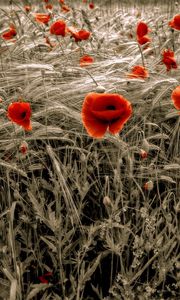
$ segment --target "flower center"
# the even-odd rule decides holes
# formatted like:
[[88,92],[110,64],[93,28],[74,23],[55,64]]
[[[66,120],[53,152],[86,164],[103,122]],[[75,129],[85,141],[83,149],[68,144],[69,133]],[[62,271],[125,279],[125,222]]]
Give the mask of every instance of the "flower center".
[[24,119],[26,116],[26,112],[24,112],[21,114],[21,118]]
[[108,110],[116,110],[116,107],[113,105],[109,105],[105,108]]

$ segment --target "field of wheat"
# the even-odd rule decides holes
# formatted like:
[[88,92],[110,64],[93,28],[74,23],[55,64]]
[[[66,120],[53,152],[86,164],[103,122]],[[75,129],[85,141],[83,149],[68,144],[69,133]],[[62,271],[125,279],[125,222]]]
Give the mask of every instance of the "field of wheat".
[[[178,216],[180,212],[180,113],[179,87],[180,83],[180,1],[136,1],[90,1],[50,0],[28,1],[12,0],[0,7],[0,300],[150,300],[179,299],[180,267]],[[122,121],[125,112],[118,114],[121,109],[122,102],[129,107],[129,115]],[[100,104],[107,95],[109,101],[106,110],[101,109]],[[91,101],[95,101],[95,112],[88,106]],[[114,125],[115,121],[121,122],[119,127]],[[172,95],[176,89],[176,100]]]

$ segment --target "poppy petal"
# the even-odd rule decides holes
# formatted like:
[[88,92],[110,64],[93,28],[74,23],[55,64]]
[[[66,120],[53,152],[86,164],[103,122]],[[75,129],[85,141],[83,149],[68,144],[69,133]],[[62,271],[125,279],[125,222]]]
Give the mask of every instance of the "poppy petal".
[[173,28],[173,29],[180,30],[180,15],[178,15],[174,16],[174,18],[169,22],[169,26]]
[[151,41],[151,40],[148,36],[144,36],[140,37],[137,36],[137,40],[140,45],[143,45]]
[[180,110],[180,86],[177,86],[174,90],[171,95],[171,98],[176,109],[179,110]]
[[136,33],[139,38],[140,38],[146,35],[148,32],[149,31],[148,28],[147,24],[143,22],[139,22],[137,26],[137,28]]
[[83,123],[88,133],[91,137],[98,138],[102,138],[104,135],[107,129],[108,125],[107,123],[103,123],[99,120],[96,119],[91,116],[92,115],[86,116],[82,114],[82,117]]
[[126,106],[128,107],[127,108],[123,115],[123,116],[113,123],[109,125],[109,131],[113,134],[115,134],[121,131],[124,125],[128,120],[131,116],[132,112],[132,108],[130,104]]

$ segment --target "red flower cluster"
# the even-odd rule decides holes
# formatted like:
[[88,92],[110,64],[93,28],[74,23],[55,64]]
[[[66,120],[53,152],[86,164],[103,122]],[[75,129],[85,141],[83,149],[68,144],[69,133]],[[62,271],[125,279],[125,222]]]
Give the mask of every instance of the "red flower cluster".
[[177,86],[173,91],[171,95],[171,98],[176,109],[179,110],[180,110],[180,86]]
[[167,71],[171,70],[172,68],[177,69],[177,64],[174,56],[174,52],[168,49],[169,50],[164,50],[163,54],[162,52],[163,59],[162,57],[162,62],[166,65]]
[[134,66],[131,73],[129,74],[128,75],[129,78],[142,78],[144,79],[148,77],[149,75],[147,69],[145,67],[138,65],[136,66]]
[[85,127],[88,133],[91,137],[98,138],[102,138],[107,130],[113,134],[117,133],[122,129],[124,125],[132,115],[132,110],[131,103],[126,99],[122,96],[117,94],[109,94],[89,93],[85,98],[82,109],[82,120]]
[[174,16],[174,18],[169,22],[169,26],[173,28],[173,29],[180,30],[180,15],[178,15]]
[[21,126],[26,130],[32,130],[32,127],[30,119],[31,115],[31,111],[30,104],[25,102],[14,102],[10,104],[8,108],[8,112],[7,115],[10,120],[15,123]]
[[138,23],[136,31],[137,40],[140,45],[142,45],[146,44],[146,43],[151,41],[151,40],[147,35],[150,30],[147,25],[147,24],[141,21],[141,22]]

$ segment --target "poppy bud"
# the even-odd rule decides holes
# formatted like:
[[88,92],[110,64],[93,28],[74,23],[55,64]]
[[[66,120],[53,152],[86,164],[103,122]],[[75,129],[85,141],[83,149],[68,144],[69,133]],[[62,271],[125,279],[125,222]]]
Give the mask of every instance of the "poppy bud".
[[25,6],[24,7],[24,8],[27,13],[30,12],[31,8],[31,7],[27,5]]
[[144,184],[144,189],[148,191],[151,191],[153,189],[154,185],[153,181],[150,180],[148,181]]
[[141,149],[140,150],[140,155],[142,159],[143,159],[147,158],[148,154],[145,150]]
[[19,149],[22,154],[26,154],[28,149],[28,145],[26,141],[23,141],[20,146]]
[[111,206],[112,204],[111,199],[107,196],[106,195],[103,199],[103,204],[106,206]]
[[86,156],[83,152],[80,156],[80,160],[83,162],[86,161]]
[[105,87],[98,85],[96,88],[96,92],[99,93],[104,93],[105,91]]

